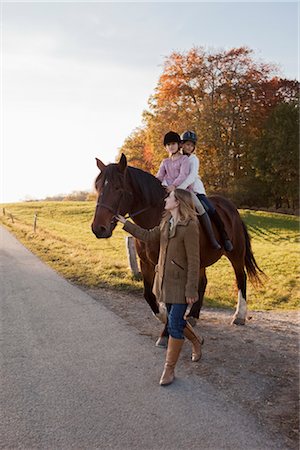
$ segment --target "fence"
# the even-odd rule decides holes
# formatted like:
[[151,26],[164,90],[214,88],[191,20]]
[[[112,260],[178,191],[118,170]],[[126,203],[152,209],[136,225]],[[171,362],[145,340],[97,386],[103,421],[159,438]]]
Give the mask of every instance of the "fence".
[[[136,249],[134,237],[130,236],[125,237],[126,253],[127,251],[128,264],[134,278],[138,280],[141,279],[141,273],[138,262]],[[14,215],[4,207],[2,209],[3,216],[9,217],[12,223],[15,223],[15,221],[18,218]],[[37,231],[38,214],[39,213],[35,212],[33,218],[33,232],[36,233]]]

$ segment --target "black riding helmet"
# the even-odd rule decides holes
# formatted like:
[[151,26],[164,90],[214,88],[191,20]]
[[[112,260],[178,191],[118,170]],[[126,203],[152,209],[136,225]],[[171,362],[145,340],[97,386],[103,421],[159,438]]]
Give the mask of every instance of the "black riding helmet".
[[182,142],[190,141],[196,144],[197,140],[197,136],[195,132],[187,130],[183,134],[182,132],[181,138]]
[[175,132],[171,131],[169,131],[169,132],[165,134],[163,144],[165,147],[167,144],[174,143],[174,142],[180,144],[181,142],[181,140],[179,134]]

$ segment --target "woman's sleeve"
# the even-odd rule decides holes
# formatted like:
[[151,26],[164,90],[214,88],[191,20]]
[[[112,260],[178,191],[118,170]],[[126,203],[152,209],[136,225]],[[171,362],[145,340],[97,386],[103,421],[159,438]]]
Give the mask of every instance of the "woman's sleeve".
[[164,160],[163,160],[160,165],[159,169],[156,175],[156,179],[157,178],[162,182],[164,180],[166,173],[165,165]]
[[184,237],[184,242],[186,253],[188,266],[187,281],[185,289],[185,296],[194,298],[198,296],[199,273],[200,271],[200,256],[199,233],[199,226],[195,221],[191,221],[188,225]]
[[185,180],[178,186],[178,188],[185,189],[186,189],[195,182],[198,176],[199,166],[199,160],[196,156],[195,158],[189,157],[189,173]]
[[142,228],[135,224],[129,221],[126,221],[124,225],[123,229],[138,239],[145,242],[152,242],[159,241],[160,239],[160,228],[161,227],[157,226],[154,228],[149,230]]

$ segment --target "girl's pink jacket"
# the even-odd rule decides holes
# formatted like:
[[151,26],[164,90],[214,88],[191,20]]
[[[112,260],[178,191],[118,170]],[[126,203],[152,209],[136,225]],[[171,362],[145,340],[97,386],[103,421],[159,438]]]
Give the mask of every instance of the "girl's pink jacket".
[[182,182],[186,179],[189,174],[189,158],[185,155],[181,155],[180,158],[173,160],[171,158],[167,158],[163,160],[157,173],[156,177],[160,180],[163,185],[168,186],[173,185],[177,187],[182,184]]

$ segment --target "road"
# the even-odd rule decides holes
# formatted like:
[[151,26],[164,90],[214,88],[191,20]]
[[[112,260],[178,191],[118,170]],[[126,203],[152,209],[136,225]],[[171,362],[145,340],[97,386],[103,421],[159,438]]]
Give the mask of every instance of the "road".
[[268,449],[282,448],[281,443],[266,434],[261,425],[255,422],[254,418],[215,389],[213,385],[191,374],[182,376],[179,360],[176,381],[168,387],[160,387],[158,383],[164,362],[164,351],[153,346],[153,342],[88,295],[66,281],[31,253],[4,229],[0,227],[1,239],[1,385],[0,390],[1,412],[0,449],[128,449],[132,450],[155,449],[165,450],[186,449]]

